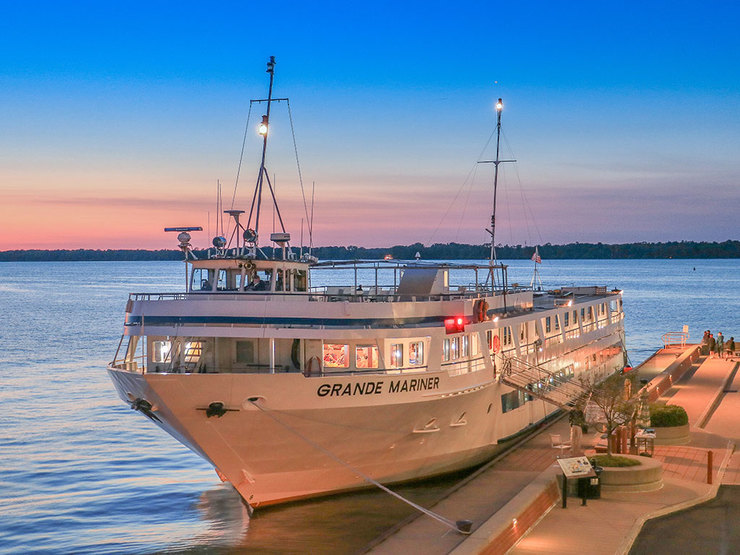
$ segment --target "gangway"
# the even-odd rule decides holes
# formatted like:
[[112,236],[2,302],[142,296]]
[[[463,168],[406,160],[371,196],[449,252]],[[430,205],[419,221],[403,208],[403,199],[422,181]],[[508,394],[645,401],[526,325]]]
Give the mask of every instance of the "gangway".
[[576,401],[588,394],[587,388],[573,380],[572,376],[564,371],[552,372],[517,357],[503,357],[503,366],[500,376],[500,381],[509,386],[522,391],[533,397],[546,401],[557,406],[562,409],[568,410],[572,409]]

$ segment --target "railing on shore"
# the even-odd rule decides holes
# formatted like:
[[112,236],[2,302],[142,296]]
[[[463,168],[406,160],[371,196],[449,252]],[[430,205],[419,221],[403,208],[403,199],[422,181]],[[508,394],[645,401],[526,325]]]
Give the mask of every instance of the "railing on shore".
[[662,335],[662,339],[664,343],[664,348],[675,346],[685,347],[689,337],[689,332],[669,332]]

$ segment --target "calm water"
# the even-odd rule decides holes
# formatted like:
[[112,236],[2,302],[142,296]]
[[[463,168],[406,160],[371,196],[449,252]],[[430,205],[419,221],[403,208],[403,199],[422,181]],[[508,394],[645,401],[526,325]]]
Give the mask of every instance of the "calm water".
[[[114,352],[121,334],[125,303],[129,292],[181,290],[183,280],[181,263],[80,263],[0,263],[0,552],[69,553],[133,553],[205,551],[346,553],[358,549],[408,514],[406,506],[380,492],[364,492],[264,510],[250,519],[230,485],[222,485],[210,466],[119,400],[104,369]],[[692,340],[699,340],[705,328],[740,337],[740,260],[653,260],[649,261],[544,261],[541,272],[545,288],[579,284],[602,285],[624,289],[628,350],[633,364],[638,364],[660,346],[661,334],[689,325]],[[428,502],[451,485],[451,479],[398,490],[419,502]],[[530,283],[532,262],[513,261],[510,268],[510,282]]]

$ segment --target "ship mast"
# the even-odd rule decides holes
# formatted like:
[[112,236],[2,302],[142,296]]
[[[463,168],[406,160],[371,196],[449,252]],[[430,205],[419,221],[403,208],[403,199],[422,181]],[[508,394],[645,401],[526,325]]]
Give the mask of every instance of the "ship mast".
[[[266,114],[262,118],[258,131],[263,138],[261,162],[253,197],[246,229],[244,231],[244,237],[245,243],[251,243],[256,247],[258,243],[260,217],[263,183],[267,182],[272,199],[282,232],[285,233],[285,228],[275,195],[273,186],[270,180],[268,172],[265,165],[271,106],[272,100],[285,100],[283,99],[273,99],[272,95],[274,79],[275,56],[271,56],[267,64],[267,68],[266,72],[270,75],[268,99],[255,102],[267,102]],[[250,227],[254,216],[254,228]]]
[[494,164],[494,180],[493,203],[491,219],[491,228],[489,231],[491,238],[490,265],[493,266],[497,264],[497,260],[495,246],[495,231],[496,211],[497,189],[499,166],[502,163],[516,162],[516,160],[500,160],[500,153],[501,118],[503,109],[503,102],[500,97],[495,106],[497,114],[497,126],[496,131],[497,135],[496,150],[496,156],[495,160],[483,160],[478,163],[490,163]]

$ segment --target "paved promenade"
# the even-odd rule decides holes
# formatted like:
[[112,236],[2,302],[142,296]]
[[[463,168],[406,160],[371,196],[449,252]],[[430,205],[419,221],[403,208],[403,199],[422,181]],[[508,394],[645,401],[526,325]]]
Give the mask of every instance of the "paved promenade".
[[[643,493],[626,493],[604,492],[601,499],[588,501],[586,508],[571,502],[565,510],[556,505],[511,551],[512,554],[538,553],[545,551],[555,554],[583,552],[600,553],[628,553],[646,520],[712,499],[716,494],[720,483],[736,483],[740,477],[740,457],[732,452],[733,445],[727,440],[740,439],[740,419],[730,420],[729,414],[740,407],[737,395],[728,399],[723,390],[736,365],[732,360],[704,359],[697,370],[678,382],[669,403],[682,405],[687,411],[692,428],[690,444],[681,446],[655,446],[655,457],[663,462],[664,487],[658,491]],[[707,485],[707,454],[709,450],[714,451],[713,484]],[[696,427],[703,419],[709,419],[705,429]],[[715,416],[722,417],[715,422]]]
[[[654,456],[663,462],[664,487],[656,491],[637,493],[603,491],[601,499],[592,499],[583,507],[578,498],[570,498],[566,509],[562,509],[556,479],[561,473],[555,461],[559,451],[550,446],[549,433],[568,435],[567,419],[561,419],[526,441],[512,452],[486,466],[431,510],[453,521],[466,519],[474,522],[472,535],[466,536],[450,529],[428,516],[421,516],[404,525],[375,545],[372,553],[505,553],[513,543],[510,553],[627,553],[647,519],[688,507],[715,497],[720,483],[740,484],[740,455],[734,454],[732,440],[740,441],[740,421],[735,415],[740,414],[740,393],[724,393],[740,389],[740,378],[733,374],[737,362],[717,359],[701,359],[666,393],[670,402],[685,406],[692,426],[690,444],[675,446],[656,446]],[[674,350],[655,360],[654,374],[658,374],[659,365],[668,366],[681,354]],[[713,451],[712,485],[707,484],[707,452]]]

